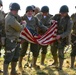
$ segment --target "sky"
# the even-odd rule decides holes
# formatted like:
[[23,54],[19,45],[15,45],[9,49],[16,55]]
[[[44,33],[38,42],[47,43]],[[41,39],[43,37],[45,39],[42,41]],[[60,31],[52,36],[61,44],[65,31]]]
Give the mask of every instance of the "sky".
[[76,0],[2,0],[3,2],[3,10],[5,13],[9,12],[9,4],[15,2],[19,4],[20,4],[21,10],[19,12],[20,17],[21,16],[25,14],[26,8],[26,7],[30,5],[34,5],[40,8],[41,10],[41,7],[47,5],[48,6],[50,10],[49,9],[50,13],[50,14],[54,15],[60,12],[59,11],[59,10],[62,5],[67,5],[69,8],[69,15],[70,15],[76,12],[75,5],[76,7]]

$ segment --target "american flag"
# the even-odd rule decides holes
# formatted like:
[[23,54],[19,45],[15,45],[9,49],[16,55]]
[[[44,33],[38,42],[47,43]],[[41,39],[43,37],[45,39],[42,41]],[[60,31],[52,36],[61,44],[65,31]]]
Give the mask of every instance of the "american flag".
[[51,27],[47,30],[45,34],[41,36],[40,35],[36,36],[33,36],[30,31],[26,28],[23,28],[25,29],[21,31],[20,37],[26,40],[31,43],[39,44],[45,46],[51,44],[56,40],[57,28],[57,21],[53,21]]

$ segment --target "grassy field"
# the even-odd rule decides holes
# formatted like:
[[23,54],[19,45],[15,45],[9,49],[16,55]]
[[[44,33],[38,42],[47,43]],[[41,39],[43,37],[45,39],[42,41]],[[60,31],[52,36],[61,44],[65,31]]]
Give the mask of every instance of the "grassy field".
[[[26,55],[23,59],[23,66],[24,72],[21,73],[18,68],[18,65],[17,67],[17,71],[19,75],[76,75],[76,69],[72,69],[70,69],[70,50],[66,52],[68,53],[65,53],[65,57],[66,59],[64,61],[63,67],[63,71],[59,71],[53,66],[47,66],[51,64],[52,64],[53,61],[52,56],[49,50],[51,49],[48,47],[48,53],[47,53],[45,62],[46,66],[41,66],[40,63],[40,59],[41,55],[39,55],[38,59],[37,64],[40,65],[40,69],[38,70],[36,70],[32,68],[28,67],[24,68],[24,66],[27,62],[28,55]],[[1,58],[0,59],[0,69],[4,69],[2,68],[3,66],[3,60],[5,59]],[[10,70],[11,68],[9,64],[9,66],[9,72],[10,74]],[[32,58],[30,56],[30,62],[31,61]],[[76,61],[75,63],[75,68],[76,68]],[[0,75],[4,75],[2,74],[0,74]],[[29,61],[29,65],[30,63]]]

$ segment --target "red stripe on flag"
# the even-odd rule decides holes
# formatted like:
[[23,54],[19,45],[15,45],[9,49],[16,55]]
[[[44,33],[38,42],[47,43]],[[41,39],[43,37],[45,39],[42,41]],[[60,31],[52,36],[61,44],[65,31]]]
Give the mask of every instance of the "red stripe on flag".
[[57,22],[55,20],[52,25],[47,31],[44,35],[40,36],[38,36],[34,37],[26,27],[23,31],[22,31],[20,35],[21,35],[21,37],[28,41],[32,43],[36,43],[37,45],[37,43],[44,46],[52,43],[57,39],[55,39],[57,31]]

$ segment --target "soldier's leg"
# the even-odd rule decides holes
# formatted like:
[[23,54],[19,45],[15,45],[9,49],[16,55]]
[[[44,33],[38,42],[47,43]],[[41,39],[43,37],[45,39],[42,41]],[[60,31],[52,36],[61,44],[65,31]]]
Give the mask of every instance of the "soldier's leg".
[[11,71],[10,75],[17,75],[16,71],[16,67],[19,56],[20,48],[20,44],[17,44],[17,48],[16,46],[14,56],[11,63]]
[[0,58],[1,56],[1,48],[2,46],[0,44]]
[[2,49],[1,40],[1,36],[0,39],[0,58],[1,56],[1,47]]
[[41,65],[44,65],[44,61],[46,56],[47,51],[47,47],[49,46],[42,46],[41,58]]
[[[1,49],[3,45],[2,42],[3,41],[0,36],[0,58],[1,56]],[[0,73],[3,73],[3,70],[0,69]]]
[[3,67],[3,75],[8,75],[8,68],[9,64],[12,60],[14,56],[16,43],[12,42],[12,40],[6,39],[5,54]]
[[36,65],[38,54],[39,56],[39,51],[38,46],[40,45],[35,44],[31,44],[30,48],[33,54],[32,65],[34,68],[38,68],[40,67]]
[[[0,58],[1,56],[1,50],[2,46],[0,44]],[[0,73],[4,73],[3,72],[0,67]]]
[[74,68],[74,65],[76,53],[76,45],[72,45],[72,49],[71,56],[71,68]]
[[58,49],[59,59],[59,70],[63,70],[62,69],[64,58],[64,47],[60,48],[62,49]]
[[[1,57],[1,48],[2,48],[2,46],[0,42],[0,57]],[[0,73],[3,73],[3,71],[0,69]],[[1,42],[1,41],[0,41]]]
[[22,60],[26,53],[28,46],[28,42],[26,41],[22,43],[21,48],[19,59],[19,66],[18,64],[19,68],[22,68]]
[[71,57],[71,68],[74,68],[74,65],[76,53],[76,43],[74,43],[76,40],[76,36],[75,35],[71,35],[71,39],[73,40],[71,40],[73,44],[72,46]]
[[52,64],[52,65],[56,65],[57,67],[58,63],[58,59],[57,50],[57,46],[55,45],[51,45],[51,51],[54,61]]

